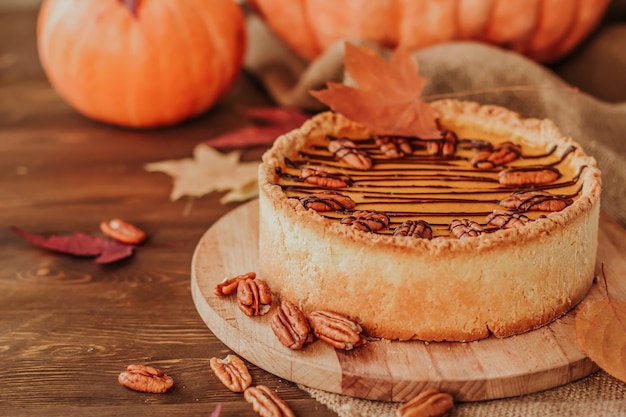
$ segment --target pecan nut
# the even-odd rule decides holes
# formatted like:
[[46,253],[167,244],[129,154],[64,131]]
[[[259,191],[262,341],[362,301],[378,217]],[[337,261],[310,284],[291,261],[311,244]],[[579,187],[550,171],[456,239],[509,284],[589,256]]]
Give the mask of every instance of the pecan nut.
[[450,222],[449,227],[450,232],[459,239],[473,237],[478,237],[483,233],[484,229],[477,223],[468,219],[455,219]]
[[545,191],[522,191],[520,192],[515,192],[499,202],[499,205],[507,209],[521,212],[534,211],[541,211],[554,212],[562,210],[572,203],[572,199],[567,197],[551,194]]
[[405,403],[396,410],[396,417],[442,417],[448,415],[447,413],[454,407],[454,402],[453,398],[450,394],[440,392],[433,387],[422,392],[412,399]]
[[426,221],[420,220],[406,220],[399,226],[394,230],[393,235],[396,236],[412,237],[425,239],[429,240],[433,239],[432,228]]
[[282,344],[287,347],[294,350],[299,350],[307,343],[311,342],[313,339],[310,326],[304,313],[295,305],[287,300],[283,300],[280,306],[277,310],[271,321],[271,327],[274,333]]
[[142,243],[146,238],[146,233],[142,230],[134,225],[117,218],[106,221],[102,221],[100,224],[101,231],[106,235],[120,242],[134,245]]
[[520,185],[543,184],[548,184],[557,181],[561,175],[558,169],[548,166],[527,166],[525,167],[517,167],[505,169],[499,173],[499,183],[503,185]]
[[252,379],[247,367],[243,361],[238,356],[229,354],[223,360],[213,356],[210,360],[210,368],[223,385],[233,392],[243,392],[251,385]]
[[458,140],[457,135],[452,131],[441,131],[442,137],[441,139],[427,140],[426,151],[429,155],[452,156],[456,151]]
[[309,323],[315,336],[319,339],[338,349],[349,350],[362,345],[367,341],[362,334],[362,330],[361,326],[344,316],[333,312],[325,311],[315,311],[308,315]]
[[370,232],[377,232],[387,228],[389,224],[389,217],[383,213],[372,211],[355,211],[354,213],[341,219],[341,223],[344,224],[353,226],[363,231]]
[[240,281],[239,282],[237,288],[237,302],[240,309],[243,313],[250,317],[264,315],[270,310],[272,298],[271,292],[266,282],[260,279],[245,279]]
[[306,168],[302,168],[301,173],[301,177],[305,182],[320,186],[320,187],[331,188],[335,189],[348,187],[352,182],[351,178],[346,175],[320,169]]
[[215,287],[214,292],[215,296],[223,296],[232,294],[236,292],[239,282],[246,279],[255,279],[257,273],[253,272],[249,272],[234,277],[226,278]]
[[118,378],[118,382],[122,385],[130,389],[141,392],[152,393],[164,393],[170,389],[174,383],[173,379],[162,371],[153,367],[145,365],[129,365],[125,371],[119,374]]
[[397,137],[375,136],[374,138],[376,146],[378,146],[381,152],[382,152],[389,158],[401,158],[408,154],[412,153],[412,148],[409,142],[405,138],[401,137]]
[[262,417],[295,417],[295,415],[289,407],[278,395],[278,394],[265,385],[258,385],[255,387],[250,387],[244,391],[244,398],[248,403],[252,404],[253,410]]
[[328,148],[336,160],[342,161],[354,168],[360,170],[367,170],[371,168],[373,164],[371,157],[365,152],[357,148],[355,144],[350,140],[346,138],[341,138],[337,139],[329,140]]
[[475,167],[481,169],[490,169],[507,164],[519,158],[521,154],[521,147],[510,142],[504,142],[499,144],[491,150],[486,150],[480,151],[473,156],[470,162]]
[[513,211],[498,210],[496,209],[490,214],[486,218],[487,225],[488,224],[496,226],[501,229],[513,228],[522,227],[532,220],[524,214]]
[[356,204],[350,197],[337,192],[333,192],[329,191],[310,195],[300,198],[301,202],[306,209],[311,209],[318,212],[333,211],[345,211],[353,209],[356,205]]

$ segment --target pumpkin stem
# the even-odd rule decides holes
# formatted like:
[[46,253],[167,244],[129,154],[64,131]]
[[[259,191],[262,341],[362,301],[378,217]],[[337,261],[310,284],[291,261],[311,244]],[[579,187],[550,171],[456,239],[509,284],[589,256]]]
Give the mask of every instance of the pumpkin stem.
[[139,4],[141,0],[119,0],[119,2],[123,4],[131,13],[135,19],[138,15],[138,12]]

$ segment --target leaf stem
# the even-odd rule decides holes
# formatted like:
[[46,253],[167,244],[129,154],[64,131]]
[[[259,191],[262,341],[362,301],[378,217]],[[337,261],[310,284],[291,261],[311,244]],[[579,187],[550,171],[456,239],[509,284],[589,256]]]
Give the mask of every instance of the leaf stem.
[[139,4],[141,0],[117,0],[128,9],[135,18],[137,18],[138,14],[138,12]]

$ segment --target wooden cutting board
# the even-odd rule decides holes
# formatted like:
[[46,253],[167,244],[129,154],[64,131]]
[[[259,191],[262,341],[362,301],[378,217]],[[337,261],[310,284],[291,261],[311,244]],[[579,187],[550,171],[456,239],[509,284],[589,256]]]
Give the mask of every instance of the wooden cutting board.
[[[501,398],[525,394],[559,386],[584,377],[597,370],[596,365],[579,350],[575,338],[575,311],[538,330],[504,339],[491,338],[471,343],[445,342],[441,343],[374,341],[351,351],[339,351],[318,340],[301,351],[293,351],[280,344],[268,324],[276,306],[265,316],[249,318],[238,309],[235,297],[216,297],[213,293],[215,287],[223,278],[257,270],[258,244],[258,200],[237,208],[216,222],[199,241],[192,260],[191,292],[197,311],[213,333],[235,353],[261,368],[284,379],[310,387],[365,399],[395,401],[406,401],[427,387],[434,387],[452,394],[457,401],[473,401]],[[602,218],[601,223],[598,264],[624,274],[623,252],[626,245],[626,231],[610,219]],[[588,296],[588,301],[602,295],[595,284]]]

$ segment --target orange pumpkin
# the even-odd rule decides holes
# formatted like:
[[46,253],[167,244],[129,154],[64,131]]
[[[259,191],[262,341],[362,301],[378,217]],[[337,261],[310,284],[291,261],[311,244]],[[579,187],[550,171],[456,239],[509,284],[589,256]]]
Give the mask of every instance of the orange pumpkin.
[[38,53],[43,68],[53,88],[74,108],[88,117],[104,122],[130,127],[154,127],[174,124],[205,111],[224,95],[234,82],[241,70],[245,46],[245,26],[242,10],[233,0],[44,0],[38,16],[37,29]]
[[403,46],[416,49],[447,41],[460,40],[475,40],[506,47],[543,62],[556,60],[571,51],[598,23],[611,0],[298,0],[248,0],[249,4],[262,15],[268,25],[285,43],[306,60],[312,60],[337,40],[354,38],[371,41],[390,47]]

